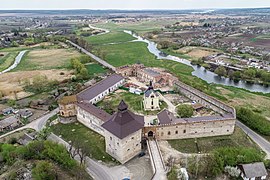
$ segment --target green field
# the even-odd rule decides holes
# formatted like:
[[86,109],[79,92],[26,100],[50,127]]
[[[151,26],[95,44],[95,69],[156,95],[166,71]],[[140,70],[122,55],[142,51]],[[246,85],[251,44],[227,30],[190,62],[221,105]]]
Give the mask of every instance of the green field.
[[[142,95],[138,95],[128,92],[122,91],[124,92],[118,92],[108,95],[108,97],[99,102],[97,105],[98,106],[105,110],[107,112],[111,114],[112,114],[117,111],[118,106],[122,99],[123,100],[124,100],[129,107],[129,111],[130,110],[133,112],[148,115],[156,114],[160,111],[144,111],[143,104],[143,97]],[[159,102],[161,103],[160,108],[163,109],[167,107],[167,104],[164,102]]]
[[105,141],[104,137],[86,127],[80,123],[76,122],[78,123],[64,124],[59,123],[53,126],[51,126],[52,131],[57,135],[62,137],[65,141],[75,141],[78,143],[74,145],[78,147],[78,146],[82,145],[84,146],[80,148],[84,148],[88,155],[89,156],[97,160],[101,160],[105,162],[115,162],[110,155],[106,153],[105,148]]
[[71,48],[69,49],[65,49],[51,48],[45,49],[38,48],[27,51],[23,57],[20,63],[13,71],[37,70],[44,70],[69,68],[70,66],[70,59],[79,57],[78,58],[82,55],[80,53]]
[[86,67],[90,76],[92,76],[96,74],[105,73],[107,72],[106,69],[101,66],[102,65],[96,64],[88,64],[90,65],[86,65]]
[[[168,141],[171,146],[175,149],[181,152],[186,153],[208,153],[214,150],[215,149],[222,147],[251,147],[255,148],[259,150],[260,148],[243,132],[240,128],[236,127],[235,131],[232,135],[226,136],[211,137],[201,138],[192,139],[174,140],[170,140]],[[198,148],[197,147],[196,143],[195,143],[197,140]]]
[[128,34],[121,31],[114,31],[103,35],[93,36],[92,36],[85,38],[88,42],[94,45],[99,45],[113,43],[120,43],[134,40],[136,38],[134,38]]
[[13,52],[8,52],[4,57],[0,58],[0,71],[7,69],[8,67],[12,65],[15,60],[15,59],[19,52],[17,51],[11,51]]

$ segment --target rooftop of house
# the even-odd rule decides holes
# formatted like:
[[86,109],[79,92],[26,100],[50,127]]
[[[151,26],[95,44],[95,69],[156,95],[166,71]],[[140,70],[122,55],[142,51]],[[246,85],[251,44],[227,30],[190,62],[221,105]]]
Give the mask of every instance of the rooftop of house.
[[111,115],[106,112],[103,110],[97,107],[96,106],[89,103],[77,103],[77,106],[81,108],[91,114],[95,116],[101,120],[105,122],[109,119],[110,119]]
[[144,116],[137,115],[128,110],[128,107],[126,103],[122,100],[119,105],[118,108],[118,112],[117,112],[106,122],[102,125],[102,127],[117,137],[121,139],[123,139],[133,133],[143,128],[144,126]]
[[77,93],[77,97],[78,101],[82,101],[85,100],[89,101],[91,100],[103,92],[117,83],[124,79],[125,78],[120,75],[116,74],[114,74],[106,78],[94,85],[86,89],[78,94]]
[[65,96],[61,98],[58,102],[60,104],[65,105],[73,103],[76,103],[77,102],[77,98],[76,95],[71,95],[73,96]]
[[247,164],[242,164],[238,166],[243,173],[244,173],[245,177],[250,178],[258,177],[267,176],[268,174],[265,167],[263,162],[255,162],[257,163]]
[[27,116],[32,115],[32,111],[31,111],[28,109],[22,109],[19,111],[19,115],[22,116]]
[[19,119],[18,119],[14,116],[10,116],[12,117],[9,117],[0,121],[0,128],[5,128],[11,125],[19,123]]

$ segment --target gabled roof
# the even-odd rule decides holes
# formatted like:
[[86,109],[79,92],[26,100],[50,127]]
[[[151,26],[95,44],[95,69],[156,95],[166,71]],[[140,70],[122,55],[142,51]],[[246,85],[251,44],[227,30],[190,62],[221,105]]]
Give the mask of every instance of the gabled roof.
[[124,101],[121,101],[118,108],[118,112],[115,113],[108,121],[103,124],[102,123],[102,127],[117,137],[121,139],[122,139],[135,132],[143,128],[144,126],[144,117],[133,113],[127,109],[127,106]]
[[103,110],[89,103],[77,103],[77,106],[83,109],[87,112],[91,114],[96,117],[105,122],[106,121],[112,116]]
[[86,89],[78,94],[77,93],[77,97],[78,101],[85,101],[83,100],[89,101],[91,100],[106,90],[113,86],[125,78],[120,75],[116,74],[114,74],[106,78],[94,85]]
[[267,176],[268,174],[264,165],[263,162],[256,162],[258,163],[247,164],[243,164],[239,165],[240,169],[245,175],[247,178],[251,178],[258,177]]
[[152,81],[150,81],[150,84],[148,88],[145,92],[145,94],[144,92],[145,97],[149,97],[153,92],[157,97],[158,95],[154,90],[152,83]]

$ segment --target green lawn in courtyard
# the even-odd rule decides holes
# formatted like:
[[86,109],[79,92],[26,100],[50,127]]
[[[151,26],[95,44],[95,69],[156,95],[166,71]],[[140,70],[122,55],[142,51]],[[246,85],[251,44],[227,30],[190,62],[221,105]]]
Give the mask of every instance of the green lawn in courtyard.
[[[121,90],[119,90],[114,93],[109,95],[104,99],[98,103],[97,102],[97,106],[101,107],[103,109],[107,112],[111,114],[112,114],[117,111],[118,106],[122,99],[123,100],[124,100],[129,107],[129,111],[130,110],[135,113],[143,114],[148,115],[156,114],[160,111],[144,111],[143,104],[143,95],[139,95],[131,93],[127,91]],[[160,102],[160,106],[161,110],[167,107],[167,105],[165,102],[161,101]]]
[[135,39],[135,38],[128,34],[123,32],[124,31],[114,31],[103,35],[91,36],[85,38],[88,42],[94,45],[99,45],[111,43],[119,43],[131,41]]
[[106,69],[101,66],[102,65],[96,64],[89,64],[87,65],[86,66],[86,67],[90,76],[97,74],[104,73],[106,72]]
[[[180,140],[182,139],[174,140],[168,140],[169,144],[175,149],[183,153],[197,153],[199,152],[204,153],[208,153],[215,149],[222,147],[253,147],[259,150],[260,148],[243,132],[240,128],[236,127],[234,132],[232,135],[224,136],[211,137],[186,139]],[[198,147],[198,149],[195,142],[196,141],[197,141]]]
[[54,133],[59,136],[61,135],[61,136],[66,142],[71,141],[76,142],[74,146],[82,145],[82,149],[83,147],[87,151],[89,156],[97,160],[101,160],[108,163],[109,162],[117,162],[112,160],[113,159],[110,155],[106,153],[105,146],[105,138],[97,133],[86,127],[82,124],[78,122],[74,123],[68,124],[63,124],[59,123],[55,125],[51,126],[53,133]]

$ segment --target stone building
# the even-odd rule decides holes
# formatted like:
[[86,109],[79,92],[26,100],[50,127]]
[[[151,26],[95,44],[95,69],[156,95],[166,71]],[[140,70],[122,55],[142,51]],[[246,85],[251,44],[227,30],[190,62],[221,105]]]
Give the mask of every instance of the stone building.
[[61,99],[58,101],[59,109],[60,116],[65,117],[69,117],[76,116],[77,114],[76,107],[77,99],[75,95],[71,96],[65,96]]
[[172,113],[167,110],[164,110],[158,114],[158,125],[150,127],[145,127],[144,132],[144,136],[148,137],[155,136],[158,140],[179,139],[195,138],[204,137],[227,135],[234,133],[235,121],[235,117],[231,114],[227,114],[212,116],[193,117],[189,118],[179,118],[175,117],[173,113]]
[[95,106],[90,103],[78,103],[77,106],[77,120],[83,124],[87,127],[104,136],[104,130],[101,125],[108,120],[112,116],[103,110]]
[[121,86],[122,86],[125,80],[123,76],[116,74],[114,74],[106,78],[94,85],[88,88],[81,92],[77,95],[78,102],[80,103],[84,102],[85,103],[89,103],[94,104],[105,98],[103,97],[111,93],[116,90]]
[[155,92],[153,87],[152,85],[152,81],[150,81],[150,84],[147,90],[145,91],[144,96],[143,105],[144,103],[144,110],[149,111],[153,111],[158,110],[160,109],[159,104],[159,97],[158,93]]
[[118,112],[113,115],[109,120],[102,125],[105,130],[106,152],[119,161],[119,162],[124,163],[128,161],[141,152],[142,130],[144,126],[144,116],[137,115],[128,110],[128,107],[124,101],[121,101],[118,107]]
[[158,68],[148,68],[141,64],[133,64],[135,65],[130,65],[119,67],[116,69],[116,73],[119,74],[120,74],[125,77],[136,77],[139,81],[143,82],[147,82],[152,81],[155,88],[158,88],[168,86],[172,87],[174,82],[178,79],[169,73],[165,72],[165,71]]

